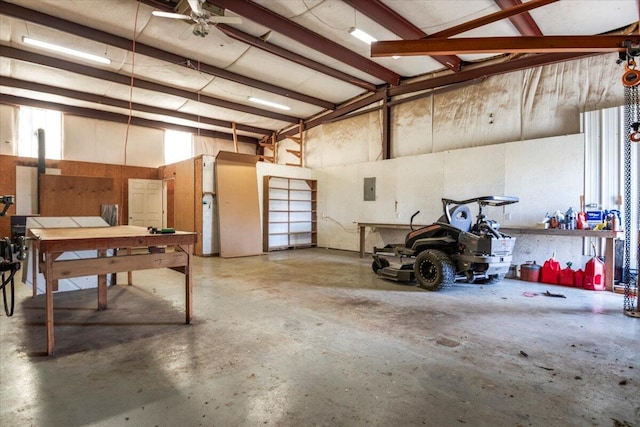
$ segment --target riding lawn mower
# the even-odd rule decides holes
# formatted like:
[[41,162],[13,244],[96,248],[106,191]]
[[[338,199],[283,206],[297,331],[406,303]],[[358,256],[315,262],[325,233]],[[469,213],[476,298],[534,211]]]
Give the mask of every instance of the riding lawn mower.
[[[434,223],[414,230],[412,221],[419,211],[412,216],[410,223],[411,231],[407,234],[404,244],[393,244],[380,248],[374,248],[372,268],[375,273],[384,278],[401,282],[417,281],[419,286],[431,291],[437,291],[459,280],[464,280],[468,282],[497,283],[503,279],[510,267],[515,238],[499,232],[500,225],[497,221],[488,219],[482,210],[486,207],[497,207],[519,202],[518,198],[506,196],[484,196],[461,201],[442,198],[444,214]],[[478,212],[476,222],[472,224],[471,211],[468,204],[478,203]]]

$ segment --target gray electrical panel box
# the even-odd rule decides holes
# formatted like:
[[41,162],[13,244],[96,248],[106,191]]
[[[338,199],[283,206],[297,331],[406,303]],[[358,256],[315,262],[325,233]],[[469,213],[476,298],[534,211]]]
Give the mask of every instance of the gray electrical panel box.
[[376,199],[376,179],[375,177],[371,177],[369,178],[364,178],[364,201],[375,201]]

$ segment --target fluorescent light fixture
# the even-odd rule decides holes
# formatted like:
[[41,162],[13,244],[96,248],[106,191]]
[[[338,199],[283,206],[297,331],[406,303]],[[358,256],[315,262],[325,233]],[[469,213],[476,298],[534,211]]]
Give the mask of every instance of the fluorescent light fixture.
[[189,18],[188,16],[180,14],[155,10],[151,12],[153,16],[169,18],[178,19],[182,19]]
[[253,97],[248,97],[249,101],[268,106],[279,109],[286,110],[290,110],[290,107],[284,105],[269,101]]
[[69,48],[45,42],[29,38],[30,37],[23,37],[22,40],[25,44],[27,44],[39,47],[45,49],[65,54],[93,61],[105,64],[110,64],[112,61],[108,58],[103,56],[99,56]]
[[366,43],[370,45],[373,41],[374,42],[378,40],[375,38],[363,31],[354,27],[352,27],[349,31],[349,33],[353,36]]

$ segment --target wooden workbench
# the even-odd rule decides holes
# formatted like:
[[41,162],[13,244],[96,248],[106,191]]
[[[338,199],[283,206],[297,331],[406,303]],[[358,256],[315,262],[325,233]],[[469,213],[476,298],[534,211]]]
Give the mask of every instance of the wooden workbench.
[[506,234],[521,234],[551,236],[578,237],[600,238],[605,239],[605,286],[607,290],[613,291],[615,269],[615,240],[624,237],[624,232],[608,230],[590,230],[576,229],[572,230],[562,229],[522,228],[508,227],[501,227],[500,231]]
[[[44,274],[46,293],[45,307],[46,313],[47,345],[47,354],[53,354],[54,343],[53,291],[58,279],[94,275],[98,275],[98,310],[107,309],[107,273],[128,272],[128,284],[132,286],[131,271],[158,268],[171,268],[185,274],[185,296],[186,324],[190,323],[192,315],[192,289],[191,260],[194,246],[197,237],[196,233],[175,231],[175,234],[150,234],[146,228],[131,226],[115,226],[111,227],[31,229],[29,235],[35,237],[33,248],[33,281],[36,288],[37,268]],[[167,253],[132,254],[131,248],[158,246],[175,245],[179,250]],[[57,260],[62,253],[70,251],[85,251],[92,250],[97,251],[97,257],[69,260]],[[118,256],[107,257],[107,249],[118,249]]]

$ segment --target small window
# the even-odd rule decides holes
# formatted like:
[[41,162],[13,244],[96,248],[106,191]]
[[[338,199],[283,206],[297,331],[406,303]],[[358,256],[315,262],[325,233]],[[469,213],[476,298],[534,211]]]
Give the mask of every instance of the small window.
[[174,163],[193,157],[193,151],[192,134],[190,133],[172,130],[166,130],[164,138],[164,163],[169,164]]
[[45,158],[59,160],[62,158],[62,114],[57,111],[21,106],[19,110],[19,114],[18,121],[19,125],[18,136],[18,156],[25,157],[38,157],[38,140],[37,133],[38,129],[44,129],[45,149]]

